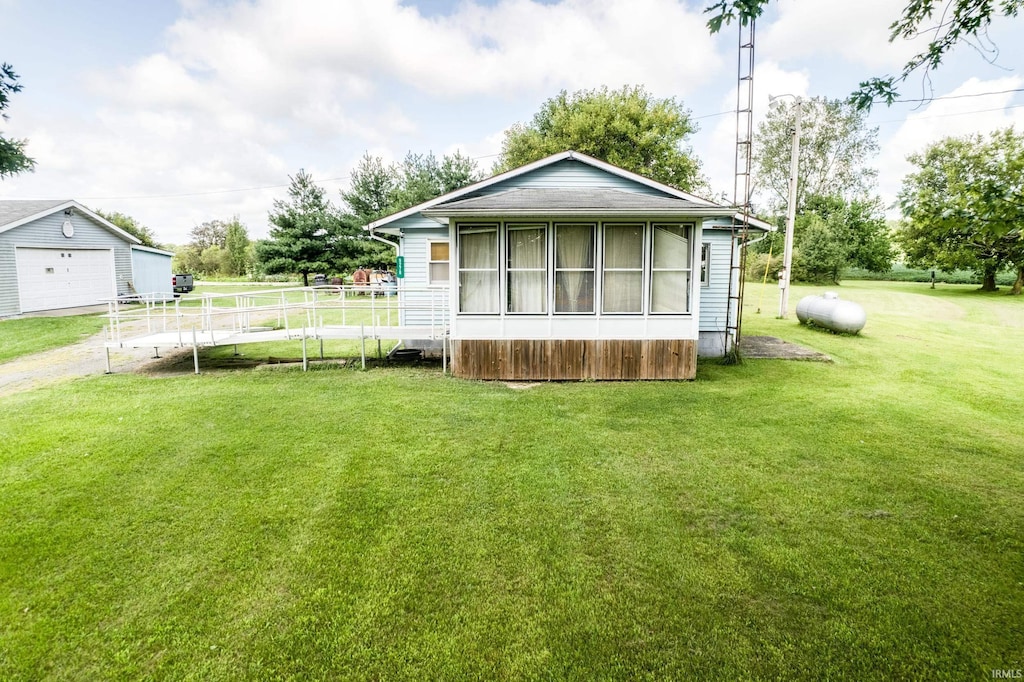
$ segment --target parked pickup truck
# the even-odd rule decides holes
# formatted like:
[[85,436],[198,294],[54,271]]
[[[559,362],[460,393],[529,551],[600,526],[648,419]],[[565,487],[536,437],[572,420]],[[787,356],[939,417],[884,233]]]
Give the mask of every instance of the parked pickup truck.
[[173,292],[177,294],[188,293],[194,290],[194,284],[193,275],[189,274],[176,274],[172,276],[172,282]]

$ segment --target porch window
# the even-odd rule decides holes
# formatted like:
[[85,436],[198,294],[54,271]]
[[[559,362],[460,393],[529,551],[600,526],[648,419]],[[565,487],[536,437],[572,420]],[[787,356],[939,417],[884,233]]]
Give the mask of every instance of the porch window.
[[555,313],[594,313],[595,247],[595,225],[555,225]]
[[641,313],[643,309],[642,293],[643,289],[643,251],[644,225],[605,225],[604,242],[603,300],[602,311],[606,313]]
[[511,226],[507,227],[507,311],[511,313],[547,313],[547,255],[546,250],[547,229],[542,226]]
[[430,241],[429,245],[428,268],[428,285],[433,286],[443,285],[448,286],[450,279],[450,246],[448,241]]
[[459,308],[462,313],[487,313],[494,314],[499,312],[498,299],[498,256],[497,225],[488,226],[467,226],[459,228]]
[[683,225],[653,225],[651,296],[651,304],[650,309],[652,313],[686,313],[689,309],[690,244],[688,227]]

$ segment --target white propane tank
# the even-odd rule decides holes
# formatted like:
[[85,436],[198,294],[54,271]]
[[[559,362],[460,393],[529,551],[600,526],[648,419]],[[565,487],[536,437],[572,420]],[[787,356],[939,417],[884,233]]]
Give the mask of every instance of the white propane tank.
[[804,324],[810,323],[836,332],[843,333],[855,334],[862,330],[866,323],[866,314],[862,306],[851,301],[840,300],[838,294],[834,292],[826,292],[822,295],[813,295],[802,298],[797,305],[796,312],[799,321]]

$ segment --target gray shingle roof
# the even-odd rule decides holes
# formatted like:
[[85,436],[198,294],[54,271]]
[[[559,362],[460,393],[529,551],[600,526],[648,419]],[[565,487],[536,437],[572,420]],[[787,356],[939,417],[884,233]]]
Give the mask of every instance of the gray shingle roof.
[[472,198],[450,201],[439,204],[431,209],[432,213],[441,213],[453,209],[461,213],[476,211],[490,212],[507,211],[512,212],[535,211],[540,213],[556,210],[634,210],[644,212],[663,210],[676,211],[693,208],[707,208],[707,206],[683,199],[610,189],[580,188],[521,188]]
[[71,201],[70,199],[64,199],[54,200],[0,200],[0,227],[4,226],[22,219],[45,211],[49,209]]

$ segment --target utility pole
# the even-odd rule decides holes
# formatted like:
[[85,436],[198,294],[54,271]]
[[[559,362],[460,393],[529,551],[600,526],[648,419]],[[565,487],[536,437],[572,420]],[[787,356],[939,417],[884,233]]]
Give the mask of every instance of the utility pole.
[[[788,311],[788,304],[792,267],[792,257],[797,191],[802,105],[802,100],[798,95],[795,99],[795,121],[792,144],[787,217],[783,263],[783,267],[779,276],[780,295],[779,318],[786,319]],[[778,98],[769,98],[773,101]]]

